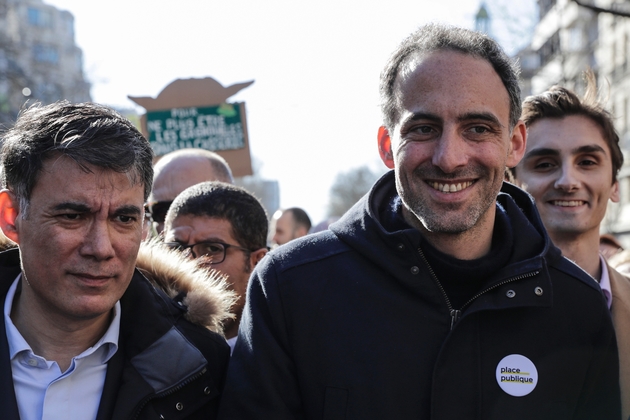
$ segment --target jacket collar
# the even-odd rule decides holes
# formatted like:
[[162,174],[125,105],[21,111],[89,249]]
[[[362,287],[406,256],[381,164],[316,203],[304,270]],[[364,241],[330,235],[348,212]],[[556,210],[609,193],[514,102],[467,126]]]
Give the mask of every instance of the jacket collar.
[[[373,187],[368,194],[364,197],[337,222],[329,227],[340,239],[366,256],[372,261],[385,267],[391,266],[391,261],[383,261],[383,249],[372,245],[375,243],[382,244],[392,250],[399,249],[401,244],[406,247],[416,248],[422,236],[418,230],[412,228],[391,232],[386,229],[381,220],[381,214],[387,211],[393,198],[397,196],[394,171],[388,171]],[[545,229],[531,196],[519,188],[509,183],[504,183],[501,192],[497,198],[497,203],[507,212],[514,232],[518,232],[520,242],[506,269],[511,273],[529,272],[543,269],[542,257],[554,259],[560,258],[561,253],[552,243]]]
[[[144,276],[136,270],[130,284],[121,299],[121,322],[118,351],[109,362],[98,418],[109,418],[108,414],[116,406],[116,418],[127,418],[136,408],[138,401],[156,394],[167,393],[174,387],[203,372],[206,368],[207,362],[199,350],[190,343],[175,326],[187,311],[184,304],[175,302],[161,291],[154,288]],[[13,385],[4,322],[0,322],[0,375],[0,400],[4,415],[8,418],[19,418]],[[2,302],[12,282],[21,271],[18,248],[0,253],[0,295]],[[123,379],[123,369],[129,362],[134,369],[127,369]],[[177,353],[179,362],[174,364],[171,357]],[[117,395],[115,405],[112,400],[103,405],[103,402]]]
[[[514,232],[515,239],[519,241],[508,264],[497,272],[489,282],[489,286],[497,293],[487,294],[476,300],[472,308],[486,308],[484,309],[529,306],[547,306],[552,304],[552,289],[547,263],[561,257],[560,251],[551,243],[530,195],[517,187],[505,182],[496,202],[506,211]],[[417,247],[423,237],[418,230],[411,228],[391,232],[386,229],[381,220],[382,213],[389,211],[388,207],[397,193],[395,183],[394,172],[390,171],[384,175],[364,197],[337,222],[331,225],[330,229],[342,241],[413,290],[418,290],[422,287],[420,282],[409,279],[409,271],[412,265],[418,265],[423,270],[423,263],[418,256]],[[506,294],[516,286],[517,279],[519,288],[526,289],[516,291],[518,298],[506,298]],[[538,295],[533,292],[541,287],[542,293]]]

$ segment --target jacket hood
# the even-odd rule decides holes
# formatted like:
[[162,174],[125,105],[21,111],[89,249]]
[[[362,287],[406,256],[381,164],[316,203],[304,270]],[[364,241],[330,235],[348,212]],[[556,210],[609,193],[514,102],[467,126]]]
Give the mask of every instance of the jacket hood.
[[168,248],[158,240],[142,241],[138,254],[136,266],[149,281],[157,288],[162,290],[171,298],[182,303],[188,308],[184,316],[187,320],[195,324],[203,326],[216,333],[223,334],[222,329],[224,322],[235,317],[229,310],[236,300],[236,294],[228,288],[226,277],[215,270],[203,267],[194,260],[188,259],[179,252]]
[[[373,244],[382,244],[393,250],[405,247],[417,248],[423,239],[421,232],[412,228],[390,232],[386,229],[381,219],[386,212],[390,212],[393,199],[398,196],[393,169],[381,177],[367,194],[338,221],[330,226],[330,230],[345,243],[388,271],[392,269],[396,254],[389,254],[384,258],[383,250]],[[520,261],[523,270],[540,269],[541,261],[540,257],[553,258],[560,257],[561,253],[550,241],[531,196],[516,186],[504,182],[500,193],[497,198],[498,205],[507,212],[511,224],[519,224],[515,231],[522,232],[524,228],[529,232],[528,241],[520,240],[509,261]],[[401,263],[405,258],[400,254]]]

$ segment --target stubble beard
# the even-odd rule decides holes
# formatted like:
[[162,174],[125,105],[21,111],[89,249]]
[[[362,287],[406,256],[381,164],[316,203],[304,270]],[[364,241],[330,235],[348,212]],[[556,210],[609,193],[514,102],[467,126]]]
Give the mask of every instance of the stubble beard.
[[[443,173],[439,168],[431,166],[431,168],[418,167],[414,171],[411,179],[406,178],[406,186],[397,175],[396,180],[397,190],[407,211],[416,219],[416,223],[411,224],[432,233],[455,234],[461,234],[473,228],[496,201],[502,179],[498,186],[488,183],[492,176],[487,168],[480,166],[470,168],[450,174]],[[471,203],[443,203],[439,204],[433,203],[427,195],[422,193],[423,189],[433,188],[427,184],[423,179],[438,179],[446,181],[462,178],[472,178],[477,179],[476,183],[485,183],[479,196],[475,197]]]

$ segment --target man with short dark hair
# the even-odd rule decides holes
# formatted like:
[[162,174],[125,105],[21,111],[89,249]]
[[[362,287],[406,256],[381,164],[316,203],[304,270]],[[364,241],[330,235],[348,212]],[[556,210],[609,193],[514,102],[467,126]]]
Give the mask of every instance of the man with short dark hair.
[[157,233],[162,232],[166,215],[170,205],[177,195],[187,188],[198,183],[209,181],[219,181],[232,184],[234,182],[231,170],[226,160],[216,153],[203,149],[191,149],[178,150],[165,155],[155,164],[154,171],[153,187],[147,202],[147,207],[153,226]]
[[279,210],[274,214],[272,223],[274,231],[272,242],[277,245],[283,245],[294,239],[307,235],[311,228],[311,221],[306,212],[300,208],[294,207],[283,210]]
[[187,252],[191,257],[198,258],[206,257],[209,266],[227,276],[226,280],[230,289],[236,292],[237,300],[231,309],[235,318],[224,323],[224,333],[229,345],[234,348],[245,299],[248,282],[252,270],[267,252],[266,242],[268,226],[267,215],[259,201],[243,188],[219,182],[205,182],[190,187],[177,196],[167,214],[165,226],[165,243],[171,247]]
[[327,231],[296,240],[269,253],[252,273],[246,304],[220,410],[220,419],[333,419],[620,419],[617,350],[611,320],[597,284],[579,268],[562,257],[551,243],[528,194],[503,181],[506,166],[516,166],[525,151],[526,131],[520,117],[518,70],[492,38],[468,30],[435,24],[422,27],[403,42],[390,58],[380,79],[384,125],[379,129],[378,144],[382,160],[392,170],[375,183],[372,190]]
[[165,418],[212,418],[215,414],[230,351],[221,336],[187,320],[185,292],[173,300],[152,285],[135,267],[142,236],[143,205],[152,185],[152,151],[148,142],[132,124],[114,111],[101,105],[60,102],[45,106],[35,105],[23,111],[14,126],[3,135],[2,158],[3,189],[0,193],[0,228],[19,248],[0,253],[0,294],[5,313],[0,328],[0,405],[3,419],[78,418],[82,419]]
[[528,143],[524,158],[515,169],[517,181],[522,184],[533,197],[549,235],[565,256],[576,263],[598,281],[603,291],[612,314],[619,349],[621,389],[624,420],[630,416],[630,280],[613,269],[599,252],[601,244],[600,228],[609,201],[617,202],[619,198],[618,172],[623,164],[623,154],[619,145],[619,138],[614,127],[612,117],[597,100],[597,93],[594,76],[587,73],[588,89],[583,99],[567,88],[556,86],[541,94],[526,98],[523,104],[523,117],[528,133]]

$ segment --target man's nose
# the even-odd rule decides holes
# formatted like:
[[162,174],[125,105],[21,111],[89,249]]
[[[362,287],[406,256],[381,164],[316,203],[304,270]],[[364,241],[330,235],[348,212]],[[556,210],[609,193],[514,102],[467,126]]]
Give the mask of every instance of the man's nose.
[[439,167],[444,173],[451,173],[457,168],[466,165],[468,159],[465,142],[454,129],[445,130],[439,139],[437,140],[433,155],[432,161],[433,165]]
[[104,220],[94,220],[90,225],[86,234],[81,250],[82,254],[86,256],[90,256],[98,260],[106,260],[113,257],[115,255],[110,228],[109,224]]
[[571,165],[563,165],[560,169],[559,176],[554,185],[554,188],[569,192],[576,190],[580,187],[580,181],[576,169]]

